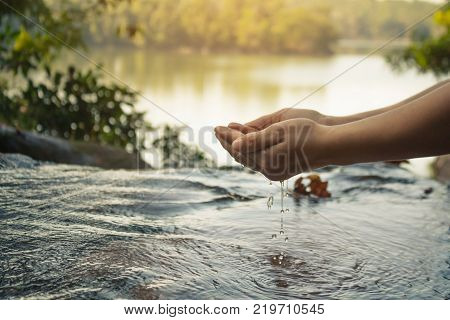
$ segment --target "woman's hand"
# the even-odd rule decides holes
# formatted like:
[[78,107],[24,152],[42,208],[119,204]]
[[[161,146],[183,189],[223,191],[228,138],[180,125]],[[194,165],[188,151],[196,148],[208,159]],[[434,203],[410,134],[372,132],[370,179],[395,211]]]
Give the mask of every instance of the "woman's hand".
[[233,155],[232,150],[232,143],[239,138],[243,137],[245,134],[237,130],[222,126],[218,126],[216,127],[215,128],[215,134],[217,138],[221,144],[224,149],[227,150],[230,155],[236,160]]
[[320,124],[326,125],[329,117],[322,114],[314,110],[306,109],[285,108],[270,114],[263,116],[245,124],[241,124],[233,122],[228,125],[229,128],[240,131],[240,132],[245,134],[262,130],[274,124],[287,120],[302,118],[311,120]]
[[275,181],[279,181],[287,179],[302,172],[307,171],[326,165],[322,158],[323,151],[326,149],[325,145],[327,129],[328,128],[308,119],[301,118],[288,120],[276,123],[261,130],[252,132],[245,134],[238,130],[227,127],[216,127],[216,135],[224,147],[237,161],[244,165],[262,173],[269,179]]

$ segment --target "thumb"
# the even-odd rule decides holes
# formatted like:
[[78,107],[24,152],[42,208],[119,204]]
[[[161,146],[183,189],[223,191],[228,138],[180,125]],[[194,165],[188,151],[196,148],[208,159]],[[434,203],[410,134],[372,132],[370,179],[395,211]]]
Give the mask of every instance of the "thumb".
[[232,144],[232,152],[235,153],[243,153],[243,154],[256,152],[270,147],[277,144],[283,140],[284,131],[282,127],[278,125],[272,125],[263,130],[255,132],[249,133],[235,140]]
[[258,129],[245,125],[233,122],[229,124],[228,127],[229,128],[240,131],[241,133],[246,134],[252,132],[258,131]]
[[245,124],[245,126],[253,128],[258,130],[262,130],[267,128],[272,125],[281,121],[281,114],[285,111],[281,110],[267,115],[262,116],[256,119]]

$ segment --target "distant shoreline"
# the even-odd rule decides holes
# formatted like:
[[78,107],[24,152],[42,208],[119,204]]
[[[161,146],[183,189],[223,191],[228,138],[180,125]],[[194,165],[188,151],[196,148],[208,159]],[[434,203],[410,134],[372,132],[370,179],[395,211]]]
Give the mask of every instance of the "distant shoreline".
[[[331,52],[306,53],[286,52],[258,51],[245,51],[237,49],[214,49],[189,47],[167,48],[156,48],[149,45],[141,45],[141,46],[129,44],[121,43],[113,45],[109,43],[107,44],[95,43],[95,42],[87,44],[88,51],[91,49],[96,50],[100,49],[105,50],[118,50],[116,49],[135,51],[149,51],[151,52],[162,53],[166,52],[171,54],[190,55],[228,54],[237,55],[254,55],[269,56],[273,55],[286,56],[319,56],[323,57],[332,56],[338,54],[344,54],[348,53],[355,54],[366,54],[386,44],[390,39],[339,39],[333,47]],[[408,39],[402,38],[391,42],[382,49],[386,51],[405,48],[412,42]]]
[[404,38],[400,38],[391,42],[387,45],[386,44],[390,39],[379,39],[375,40],[369,39],[342,39],[338,40],[336,45],[334,49],[334,54],[347,53],[367,53],[381,47],[382,46],[386,45],[385,50],[401,49],[406,47],[412,42],[408,39]]

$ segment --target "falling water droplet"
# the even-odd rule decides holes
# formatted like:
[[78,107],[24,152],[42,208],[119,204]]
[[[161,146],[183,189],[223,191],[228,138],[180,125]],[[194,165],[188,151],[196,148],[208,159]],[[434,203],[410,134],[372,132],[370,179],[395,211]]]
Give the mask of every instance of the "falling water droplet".
[[267,201],[267,205],[268,209],[272,209],[271,208],[273,204],[273,200],[274,202],[273,196],[270,196]]
[[[280,181],[280,197],[281,195],[280,200],[281,207],[280,214],[281,212],[280,219],[280,230],[279,232],[280,238],[283,237],[285,242],[288,242],[288,238],[286,233],[284,230],[284,213],[290,212],[288,208],[284,209],[284,197],[288,197],[288,188],[287,181]],[[279,255],[272,258],[274,260],[273,263],[274,264],[282,265],[282,260],[285,259],[284,252],[281,252]],[[267,205],[269,209],[270,209],[273,204],[274,198],[273,200],[273,195],[270,195],[270,196],[267,201]],[[272,234],[272,239],[276,239],[277,238],[277,234]],[[272,184],[272,181],[269,181],[269,184]]]

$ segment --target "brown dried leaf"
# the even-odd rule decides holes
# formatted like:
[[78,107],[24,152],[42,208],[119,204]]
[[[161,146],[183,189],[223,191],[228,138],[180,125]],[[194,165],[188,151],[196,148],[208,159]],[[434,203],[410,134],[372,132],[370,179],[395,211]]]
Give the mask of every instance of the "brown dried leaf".
[[297,179],[294,186],[294,192],[295,192],[302,195],[309,195],[309,192],[307,191],[305,186],[302,181],[303,181],[303,178],[301,177]]
[[296,180],[294,188],[294,192],[301,195],[313,195],[317,197],[324,198],[332,196],[327,189],[328,185],[328,181],[322,181],[319,175],[315,174],[312,174],[307,177],[310,181],[309,185],[304,185],[302,176]]

